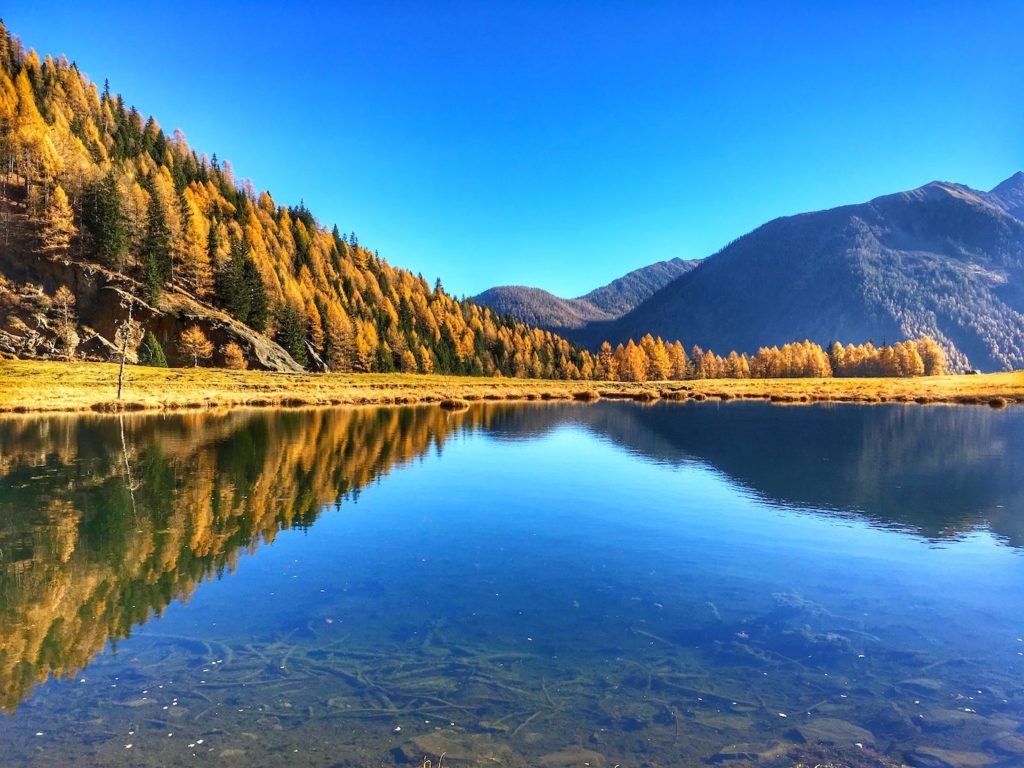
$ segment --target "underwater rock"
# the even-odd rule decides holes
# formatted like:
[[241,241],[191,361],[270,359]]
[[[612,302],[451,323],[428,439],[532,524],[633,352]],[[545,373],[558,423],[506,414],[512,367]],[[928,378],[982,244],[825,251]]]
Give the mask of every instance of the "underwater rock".
[[724,747],[709,758],[711,763],[725,763],[735,761],[746,761],[756,763],[771,761],[787,753],[793,745],[776,742],[767,747],[750,744],[735,744]]
[[958,709],[937,709],[924,712],[918,720],[918,724],[926,730],[933,731],[960,728],[983,719],[978,714]]
[[747,730],[752,726],[752,722],[750,718],[744,715],[736,714],[713,712],[706,712],[698,711],[693,718],[696,723],[702,726],[718,730]]
[[570,747],[562,750],[541,756],[538,761],[538,765],[542,768],[597,768],[605,768],[607,762],[604,756],[593,751],[575,747]]
[[1024,763],[1024,736],[1013,733],[1003,733],[988,741],[985,745],[1000,753],[1020,758]]
[[487,766],[499,765],[508,766],[521,766],[525,764],[508,746],[494,742],[487,734],[464,734],[440,732],[435,732],[417,736],[399,748],[405,761],[419,765],[427,758],[435,761],[443,755],[445,763],[450,765]]
[[905,764],[893,760],[868,747],[838,746],[819,744],[810,744],[796,747],[786,754],[784,763],[779,764],[789,768],[906,768]]
[[220,752],[219,757],[221,759],[243,759],[246,755],[245,750],[237,748],[226,748]]
[[816,717],[802,724],[798,725],[795,730],[802,740],[809,743],[818,742],[840,745],[874,745],[875,739],[871,732],[847,721],[835,718],[821,717]]
[[997,759],[990,755],[978,752],[965,752],[927,747],[921,747],[912,752],[909,758],[910,763],[917,768],[983,768],[997,762]]
[[901,681],[897,684],[899,688],[922,694],[929,694],[938,692],[942,690],[944,686],[940,681],[927,678],[918,678],[914,679],[909,679]]

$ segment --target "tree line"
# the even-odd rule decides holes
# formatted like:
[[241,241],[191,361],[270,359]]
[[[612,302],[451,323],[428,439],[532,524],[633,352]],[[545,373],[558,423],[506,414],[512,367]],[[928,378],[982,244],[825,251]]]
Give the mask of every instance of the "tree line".
[[763,347],[753,356],[732,351],[725,357],[695,345],[688,354],[680,341],[669,343],[647,334],[637,343],[631,340],[614,348],[606,341],[602,344],[595,363],[595,378],[600,380],[637,382],[670,380],[734,378],[901,377],[948,374],[947,356],[936,341],[929,337],[876,347],[872,342],[856,345],[834,342],[827,351],[821,345],[807,340],[778,346]]

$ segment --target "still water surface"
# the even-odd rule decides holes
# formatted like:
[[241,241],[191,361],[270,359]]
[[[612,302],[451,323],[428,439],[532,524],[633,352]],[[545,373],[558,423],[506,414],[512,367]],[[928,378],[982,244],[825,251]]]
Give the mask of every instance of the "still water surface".
[[779,408],[761,404],[600,404],[481,405],[457,415],[432,407],[0,421],[0,707],[0,747],[5,765],[419,766],[445,752],[444,765],[566,766],[811,765],[831,758],[849,765],[1024,766],[1024,411],[909,406]]

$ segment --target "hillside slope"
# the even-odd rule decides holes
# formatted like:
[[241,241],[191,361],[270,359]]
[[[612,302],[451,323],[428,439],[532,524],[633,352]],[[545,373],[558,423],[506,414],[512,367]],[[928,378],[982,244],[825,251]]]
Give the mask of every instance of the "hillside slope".
[[[46,357],[76,351],[96,360],[111,356],[114,330],[133,309],[130,357],[145,333],[148,349],[159,344],[171,365],[195,361],[221,366],[244,355],[249,365],[280,370],[400,371],[579,378],[591,375],[591,356],[555,334],[526,326],[466,300],[458,300],[409,271],[395,268],[348,233],[322,225],[304,205],[288,207],[236,177],[230,164],[190,148],[181,130],[166,134],[154,118],[146,118],[105,85],[101,91],[65,57],[40,59],[0,25],[0,353]],[[181,350],[183,332],[195,325],[214,344],[209,351],[193,336],[202,358]]]
[[542,289],[524,286],[501,286],[492,288],[474,297],[474,301],[525,323],[555,330],[583,328],[589,322],[614,320],[632,309],[659,289],[697,265],[699,261],[674,258],[637,269],[580,297],[564,299]]
[[618,320],[592,323],[572,335],[575,340],[595,346],[605,339],[619,342],[648,332],[719,350],[753,350],[799,337],[826,344],[834,339],[883,342],[908,337],[933,336],[945,349],[955,367],[1003,370],[1024,367],[1024,190],[1024,174],[1018,173],[987,193],[956,184],[937,181],[911,191],[880,197],[867,203],[777,219],[745,235],[670,284]]

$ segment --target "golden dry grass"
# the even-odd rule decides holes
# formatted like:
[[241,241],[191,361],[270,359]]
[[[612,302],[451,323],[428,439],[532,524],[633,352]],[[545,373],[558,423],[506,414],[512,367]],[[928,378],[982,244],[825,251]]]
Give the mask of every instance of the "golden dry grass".
[[612,382],[591,382],[584,391],[580,382],[401,374],[295,374],[201,368],[165,369],[128,366],[123,401],[116,401],[117,365],[100,363],[0,360],[0,412],[156,410],[234,406],[302,406],[356,404],[406,404],[418,402],[501,400],[595,400],[599,397],[653,401],[762,399],[781,404],[825,401],[955,403],[1001,406],[1024,402],[1024,372],[963,376],[926,377],[910,379],[846,379],[708,380],[635,384]]

